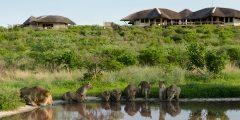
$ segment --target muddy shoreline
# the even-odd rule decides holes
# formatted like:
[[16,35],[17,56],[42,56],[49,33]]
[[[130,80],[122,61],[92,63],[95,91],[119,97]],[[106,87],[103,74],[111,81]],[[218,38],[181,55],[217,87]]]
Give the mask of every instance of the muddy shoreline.
[[[180,99],[179,102],[235,102],[240,101],[240,98],[195,98],[191,99],[185,98],[187,99]],[[21,107],[15,110],[9,111],[0,111],[0,119],[6,117],[27,112],[29,112],[38,108],[39,107],[26,106],[28,105]],[[148,101],[151,102],[160,102],[158,98],[150,98],[147,100],[146,100],[142,98],[136,98],[135,101],[138,102]],[[101,98],[97,97],[87,97],[86,103],[87,102],[101,102],[102,100]],[[53,105],[57,105],[66,103],[68,103],[62,100],[55,100],[53,104]],[[121,102],[127,101],[125,99],[121,99]]]

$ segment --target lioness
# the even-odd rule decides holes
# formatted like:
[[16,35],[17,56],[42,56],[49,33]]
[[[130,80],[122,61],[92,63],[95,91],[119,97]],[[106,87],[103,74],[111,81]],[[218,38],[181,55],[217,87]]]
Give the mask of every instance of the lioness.
[[128,101],[132,101],[135,100],[135,96],[137,92],[138,88],[137,90],[137,87],[134,85],[131,84],[127,86],[124,91],[125,91],[126,97],[127,102]]
[[121,94],[122,94],[120,90],[116,89],[115,89],[111,91],[110,94],[111,96],[110,97],[111,101],[119,102],[121,98]]
[[102,96],[103,101],[108,102],[110,98],[111,95],[109,91],[104,91],[101,96]]
[[26,104],[34,106],[39,106],[43,105],[41,106],[51,105],[53,104],[52,95],[49,91],[37,86],[30,88],[27,87],[20,89],[20,97],[25,100]]
[[159,81],[159,100],[162,101],[167,99],[166,96],[166,89],[165,82],[163,81]]
[[151,83],[146,81],[141,81],[141,82],[138,86],[138,87],[140,90],[141,95],[143,92],[145,96],[145,100],[146,99],[148,98],[150,93]]
[[166,88],[167,99],[168,101],[172,101],[172,99],[176,98],[176,100],[179,100],[179,97],[181,92],[181,88],[176,86],[177,85],[172,85]]
[[76,97],[76,93],[74,92],[66,92],[62,97],[62,99],[68,102],[70,102],[77,101]]
[[93,87],[92,86],[89,82],[85,84],[81,87],[75,92],[66,92],[62,97],[63,100],[70,102],[74,101],[77,102],[83,102],[86,98],[86,92]]

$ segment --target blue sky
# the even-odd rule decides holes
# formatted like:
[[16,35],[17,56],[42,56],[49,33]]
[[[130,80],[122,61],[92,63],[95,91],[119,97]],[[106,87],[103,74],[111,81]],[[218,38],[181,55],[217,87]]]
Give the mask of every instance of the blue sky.
[[[97,24],[101,25],[105,21],[111,21],[122,24],[119,20],[124,17],[131,13],[141,10],[151,8],[168,8],[176,11],[180,11],[186,8],[188,8],[194,11],[203,8],[212,6],[212,0],[1,0],[0,3],[1,4],[0,11],[0,26],[5,26],[13,24],[20,24],[24,22],[27,18],[31,16],[50,15],[60,15],[68,17],[78,24],[83,25],[88,25]],[[240,10],[240,0],[214,0],[214,6],[227,7],[236,9]]]

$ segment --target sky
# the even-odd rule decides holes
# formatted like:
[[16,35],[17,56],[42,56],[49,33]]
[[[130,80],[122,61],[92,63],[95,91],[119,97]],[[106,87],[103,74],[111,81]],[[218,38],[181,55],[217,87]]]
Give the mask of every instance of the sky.
[[120,19],[130,14],[141,10],[155,8],[167,8],[178,12],[186,8],[191,9],[189,10],[195,11],[203,8],[215,6],[222,7],[234,8],[235,9],[240,10],[240,0],[214,0],[213,5],[211,0],[1,0],[0,3],[1,7],[0,8],[0,26],[6,26],[16,24],[21,24],[27,19],[31,16],[52,15],[59,15],[64,16],[69,18],[79,25],[102,25],[104,21],[109,21],[114,22],[120,24],[124,24],[124,22],[121,22]]

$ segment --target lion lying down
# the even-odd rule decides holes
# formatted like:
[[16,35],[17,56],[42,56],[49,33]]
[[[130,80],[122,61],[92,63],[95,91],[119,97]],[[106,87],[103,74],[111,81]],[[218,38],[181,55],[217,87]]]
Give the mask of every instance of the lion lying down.
[[27,105],[36,106],[42,106],[51,105],[53,104],[52,95],[49,91],[37,86],[33,87],[30,87],[32,88],[26,87],[25,87],[21,89],[20,90],[20,97],[24,100]]

